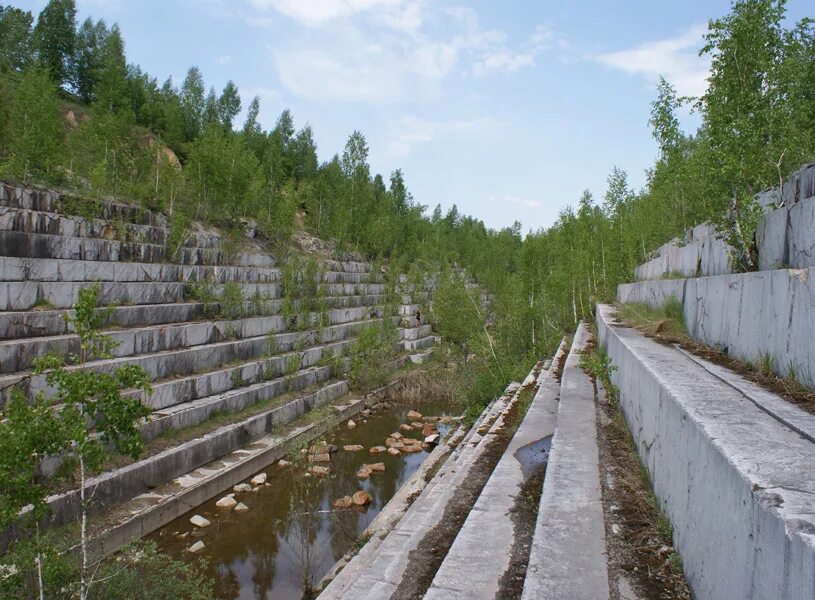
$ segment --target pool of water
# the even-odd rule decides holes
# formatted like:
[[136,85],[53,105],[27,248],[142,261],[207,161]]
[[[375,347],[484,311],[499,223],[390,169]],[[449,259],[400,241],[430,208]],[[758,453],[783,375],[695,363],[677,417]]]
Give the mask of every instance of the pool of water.
[[[409,405],[392,405],[366,418],[361,415],[355,418],[358,427],[349,430],[345,422],[321,438],[324,443],[338,446],[338,450],[331,455],[330,475],[305,477],[305,461],[296,461],[290,467],[280,467],[277,462],[262,471],[268,474],[267,484],[254,491],[236,494],[236,499],[250,508],[243,513],[217,508],[214,503],[231,489],[175,520],[150,536],[164,551],[187,561],[201,556],[209,561],[209,571],[215,580],[217,598],[282,600],[303,598],[304,581],[317,582],[343,554],[355,545],[360,535],[405,481],[418,469],[432,448],[415,453],[392,456],[386,453],[370,454],[369,447],[383,445],[389,434],[398,431],[400,424],[408,423],[407,412],[412,409],[426,416],[448,416],[455,412],[445,401],[433,399]],[[331,509],[335,500],[360,490],[366,490],[374,499],[368,506],[341,510]],[[358,480],[356,474],[362,463],[385,463],[385,472],[373,473],[367,480]],[[209,518],[212,526],[195,530],[188,520],[195,514]],[[198,540],[204,541],[205,549],[195,557],[187,551]],[[344,452],[343,445],[364,445],[364,451]],[[400,431],[407,437],[421,438],[421,431]],[[446,425],[438,422],[439,431],[445,433]]]

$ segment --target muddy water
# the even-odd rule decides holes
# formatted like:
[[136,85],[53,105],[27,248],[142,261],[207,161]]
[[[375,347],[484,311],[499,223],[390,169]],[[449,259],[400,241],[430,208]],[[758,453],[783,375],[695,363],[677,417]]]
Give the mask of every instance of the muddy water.
[[[411,409],[433,416],[453,415],[456,411],[443,402],[430,400],[409,406],[399,405],[373,414],[364,422],[361,414],[355,419],[358,427],[349,430],[344,423],[320,439],[339,448],[331,457],[331,475],[324,477],[304,477],[305,462],[301,460],[288,467],[280,467],[275,463],[264,470],[268,475],[267,484],[256,491],[236,494],[236,499],[249,507],[249,512],[242,513],[216,508],[215,503],[220,495],[169,524],[151,536],[168,553],[186,560],[194,558],[187,550],[199,538],[207,547],[198,555],[209,560],[209,570],[216,582],[217,598],[282,600],[303,598],[304,578],[316,583],[343,554],[354,546],[358,537],[400,487],[418,468],[432,449],[393,457],[387,453],[371,454],[367,451],[372,446],[383,445],[386,437],[408,421],[406,414]],[[333,500],[365,489],[374,499],[367,507],[332,511]],[[372,474],[368,480],[357,480],[356,473],[362,463],[384,462],[385,472]],[[195,514],[203,515],[213,523],[209,528],[194,531],[188,520]],[[359,452],[345,452],[342,445],[361,444],[365,449]],[[403,432],[406,437],[421,438],[421,432]],[[445,426],[439,423],[439,430],[444,434]]]

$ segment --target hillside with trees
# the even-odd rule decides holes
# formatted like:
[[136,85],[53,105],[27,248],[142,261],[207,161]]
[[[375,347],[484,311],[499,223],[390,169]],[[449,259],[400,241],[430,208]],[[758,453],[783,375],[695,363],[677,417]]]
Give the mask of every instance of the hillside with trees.
[[[625,172],[613,168],[602,199],[584,191],[574,208],[565,207],[552,227],[523,235],[520,222],[499,232],[453,207],[445,214],[438,205],[431,211],[409,192],[405,176],[399,168],[385,176],[370,172],[368,142],[359,130],[350,135],[343,151],[321,161],[310,125],[296,127],[293,115],[285,109],[270,132],[258,124],[259,98],[251,100],[244,123],[235,122],[242,109],[237,83],[230,81],[219,91],[207,86],[202,72],[194,65],[180,84],[169,79],[162,82],[127,59],[124,31],[99,19],[77,23],[75,0],[51,0],[38,16],[8,5],[0,9],[0,178],[58,186],[87,196],[119,198],[167,213],[176,231],[183,231],[193,219],[236,231],[246,219],[256,220],[259,233],[273,244],[286,245],[295,226],[399,269],[438,270],[456,264],[464,267],[496,296],[485,322],[478,307],[436,315],[440,332],[476,358],[466,362],[464,383],[477,403],[499,388],[533,357],[551,354],[563,334],[591,312],[595,302],[612,299],[618,283],[631,280],[634,267],[659,245],[700,222],[712,221],[739,252],[740,269],[755,269],[754,231],[759,213],[752,196],[815,157],[815,29],[810,19],[789,23],[782,0],[736,0],[726,16],[710,21],[701,54],[711,59],[708,90],[699,98],[678,97],[670,83],[661,80],[649,121],[660,151],[642,190],[631,189]],[[461,302],[442,300],[464,293],[453,279],[441,284],[439,306],[461,307]],[[681,110],[693,110],[702,120],[696,133],[682,132],[678,117]],[[573,198],[551,199],[567,205]]]

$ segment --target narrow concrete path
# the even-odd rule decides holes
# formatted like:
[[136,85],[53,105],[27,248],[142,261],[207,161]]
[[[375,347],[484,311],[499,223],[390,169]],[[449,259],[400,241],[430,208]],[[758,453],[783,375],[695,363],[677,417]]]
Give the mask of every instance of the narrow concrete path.
[[[538,377],[538,389],[521,424],[477,500],[437,573],[425,598],[434,600],[477,599],[489,600],[505,597],[510,587],[522,585],[522,575],[519,583],[517,571],[522,571],[528,555],[528,541],[524,549],[521,530],[525,524],[516,522],[525,511],[520,504],[527,501],[528,484],[540,486],[557,420],[559,384],[552,369],[541,371]],[[552,363],[557,366],[567,351],[565,339]]]
[[591,334],[582,322],[577,331],[562,375],[557,424],[552,445],[523,592],[522,600],[605,600],[609,598],[609,583],[606,552],[604,517],[599,469],[599,459],[593,385],[588,375],[579,368],[580,353],[585,349]]

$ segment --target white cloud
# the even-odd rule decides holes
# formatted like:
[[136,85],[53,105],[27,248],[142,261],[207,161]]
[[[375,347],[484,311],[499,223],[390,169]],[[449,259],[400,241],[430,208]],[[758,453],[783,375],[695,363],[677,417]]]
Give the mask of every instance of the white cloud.
[[497,120],[487,117],[478,117],[470,119],[452,120],[441,120],[427,119],[408,114],[391,123],[389,127],[389,136],[388,149],[391,155],[397,157],[403,157],[412,153],[418,145],[434,141],[459,137],[472,137],[483,134],[498,125]]
[[249,0],[250,4],[257,9],[266,10],[272,9],[293,19],[305,25],[312,26],[318,26],[335,19],[349,17],[359,13],[374,9],[391,8],[398,8],[404,0]]
[[650,83],[655,83],[661,75],[674,85],[679,95],[698,96],[704,93],[707,87],[707,80],[709,69],[709,60],[698,56],[698,49],[702,44],[702,37],[707,29],[705,25],[695,25],[676,37],[653,42],[644,43],[629,49],[598,55],[594,57],[599,62],[630,74],[643,76]]
[[522,198],[517,196],[510,195],[505,197],[504,197],[503,201],[510,204],[522,206],[528,208],[535,209],[539,208],[543,205],[540,201],[536,200]]
[[553,45],[564,46],[565,42],[554,35],[552,31],[538,24],[535,31],[519,49],[513,50],[504,45],[492,48],[483,53],[482,57],[473,64],[472,70],[475,75],[484,75],[494,72],[508,72],[513,73],[523,68],[534,66],[536,57],[544,50]]

